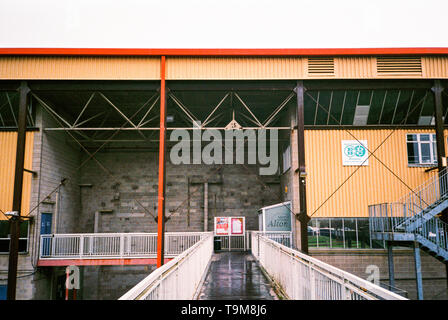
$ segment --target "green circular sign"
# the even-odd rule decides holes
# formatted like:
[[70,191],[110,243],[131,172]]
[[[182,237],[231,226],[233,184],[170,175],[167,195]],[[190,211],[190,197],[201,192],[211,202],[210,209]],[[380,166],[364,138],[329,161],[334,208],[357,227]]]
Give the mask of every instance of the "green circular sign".
[[344,153],[347,157],[352,158],[354,157],[359,158],[363,157],[366,153],[366,148],[362,145],[346,145],[344,149]]

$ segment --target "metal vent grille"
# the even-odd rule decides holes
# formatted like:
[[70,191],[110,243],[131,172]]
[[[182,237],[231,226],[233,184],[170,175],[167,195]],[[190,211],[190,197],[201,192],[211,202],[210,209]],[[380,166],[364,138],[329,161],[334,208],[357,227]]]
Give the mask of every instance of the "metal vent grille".
[[421,57],[377,57],[377,74],[417,74],[422,75],[422,64]]
[[328,57],[330,58],[324,57],[311,57],[309,58],[308,59],[308,74],[311,75],[334,75],[334,58]]

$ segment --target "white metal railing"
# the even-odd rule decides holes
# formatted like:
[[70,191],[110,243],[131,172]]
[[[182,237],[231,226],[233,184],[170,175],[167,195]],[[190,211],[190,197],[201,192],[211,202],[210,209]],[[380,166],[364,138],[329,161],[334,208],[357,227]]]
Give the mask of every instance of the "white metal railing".
[[405,229],[398,227],[408,220],[405,214],[405,206],[401,203],[395,202],[393,203],[386,203],[371,205],[368,206],[369,218],[369,226],[371,232],[404,232]]
[[401,296],[378,286],[370,282],[297,251],[280,244],[258,233],[251,233],[252,253],[259,261],[261,265],[275,282],[280,285],[287,298],[297,300],[408,300]]
[[213,253],[213,233],[209,232],[204,235],[201,240],[169,262],[153,272],[120,298],[118,300],[191,300],[197,292],[202,279],[207,271],[207,267]]
[[[409,193],[397,201],[403,205],[405,209],[404,216],[410,217],[421,212],[424,209],[442,199],[446,198],[448,195],[448,171],[443,171],[441,174],[437,174],[433,177],[429,179]],[[403,211],[399,213],[403,214]]]
[[246,240],[247,240],[245,235],[215,235],[215,241],[218,241],[220,245],[220,250],[223,251],[246,251],[247,247],[246,246]]
[[255,234],[264,236],[272,240],[288,247],[292,247],[293,243],[293,235],[291,231],[247,231],[246,234],[246,238],[247,250],[251,250],[252,246],[251,242],[252,234]]
[[215,235],[215,241],[218,241],[220,249],[217,251],[245,251],[251,249],[251,233],[255,232],[263,235],[273,240],[289,247],[293,246],[292,245],[292,232],[278,231],[246,231],[245,235]]
[[267,238],[272,240],[283,245],[291,248],[293,239],[292,236],[292,232],[277,231],[267,231],[263,232],[260,232],[261,235],[267,237]]
[[[95,233],[89,234],[59,234],[41,235],[40,250],[40,259],[80,259],[123,258],[146,257],[155,257],[157,253],[157,233]],[[165,257],[173,257],[181,253],[192,246],[209,233],[202,232],[174,232],[165,234]]]

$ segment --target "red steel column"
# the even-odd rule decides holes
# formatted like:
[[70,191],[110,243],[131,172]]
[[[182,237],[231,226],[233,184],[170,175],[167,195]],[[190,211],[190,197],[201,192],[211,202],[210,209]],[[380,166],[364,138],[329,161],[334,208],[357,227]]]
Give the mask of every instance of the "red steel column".
[[165,144],[166,134],[166,101],[165,78],[165,56],[161,56],[161,63],[160,68],[161,74],[160,97],[160,124],[159,159],[158,202],[158,227],[157,260],[157,268],[161,267],[164,263],[164,237],[165,203],[165,158],[166,148]]
[[69,300],[69,290],[68,286],[69,278],[69,271],[67,266],[66,268],[66,280],[65,284],[66,288],[65,291],[65,300]]

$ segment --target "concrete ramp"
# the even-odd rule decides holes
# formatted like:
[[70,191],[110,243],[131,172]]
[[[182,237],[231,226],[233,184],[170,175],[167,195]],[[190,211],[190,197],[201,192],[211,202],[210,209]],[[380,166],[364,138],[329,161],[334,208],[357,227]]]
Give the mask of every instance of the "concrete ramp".
[[269,281],[262,272],[255,258],[249,252],[224,252],[214,254],[206,277],[198,298],[200,300],[278,300],[278,299]]

